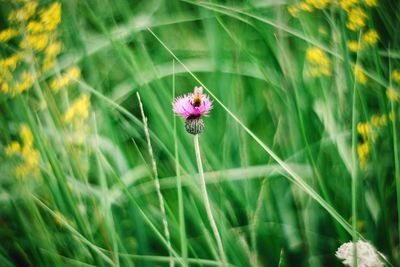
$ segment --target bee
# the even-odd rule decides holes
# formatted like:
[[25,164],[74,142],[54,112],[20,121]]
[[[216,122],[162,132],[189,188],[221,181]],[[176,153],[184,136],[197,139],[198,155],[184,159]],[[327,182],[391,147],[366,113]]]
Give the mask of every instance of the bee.
[[200,87],[195,87],[194,90],[193,98],[192,102],[194,107],[200,107],[202,103],[202,95],[203,89],[200,85]]

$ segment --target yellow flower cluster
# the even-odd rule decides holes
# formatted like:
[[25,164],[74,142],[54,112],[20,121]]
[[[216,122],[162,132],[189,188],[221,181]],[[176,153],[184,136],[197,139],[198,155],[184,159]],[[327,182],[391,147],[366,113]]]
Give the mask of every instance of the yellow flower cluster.
[[378,33],[374,30],[368,30],[362,37],[363,42],[368,45],[372,45],[376,44],[379,39],[379,37]]
[[[397,102],[400,101],[400,93],[393,87],[388,87],[386,91],[386,94],[389,100],[393,102]],[[394,83],[398,83],[396,84],[400,85],[400,69],[393,69],[391,73],[391,79],[393,82]]]
[[59,89],[69,85],[71,82],[79,78],[80,76],[80,70],[78,67],[74,66],[67,70],[62,76],[57,79],[53,79],[50,84],[51,89],[55,92],[58,92]]
[[307,49],[306,54],[306,59],[309,64],[308,74],[313,77],[326,76],[330,76],[331,74],[330,61],[326,53],[321,49],[317,47],[312,47]]
[[365,140],[375,140],[376,136],[376,131],[375,133],[372,126],[373,125],[367,122],[365,123],[358,123],[357,126],[357,131],[364,141]]
[[[346,27],[352,31],[359,31],[367,25],[368,16],[367,12],[364,7],[372,8],[377,6],[377,0],[343,0],[340,2],[340,6],[347,14],[347,20]],[[377,43],[379,37],[378,33],[374,30],[369,30],[362,36],[363,46],[373,45]],[[349,45],[349,48],[352,52],[356,52],[357,50],[354,45]]]
[[361,7],[365,6],[372,7],[377,7],[377,0],[304,0],[296,4],[288,6],[288,10],[291,15],[295,17],[299,15],[300,11],[311,12],[315,10],[319,10],[327,8],[330,4],[339,8],[343,9],[348,15],[348,25],[349,29],[355,30],[365,26],[365,24],[367,17],[366,12]]
[[350,51],[352,52],[356,52],[360,50],[361,46],[358,41],[352,40],[351,40],[347,42],[347,46]]
[[50,5],[48,9],[43,10],[40,15],[40,24],[42,24],[44,32],[45,31],[53,31],[57,28],[61,21],[61,7],[60,3],[56,2],[51,5]]
[[397,83],[400,84],[400,69],[396,69],[392,71],[391,76],[392,80]]
[[361,170],[365,168],[367,164],[370,152],[370,147],[376,140],[378,136],[379,130],[383,127],[387,127],[388,119],[392,121],[395,119],[395,114],[392,112],[390,112],[389,115],[384,114],[380,115],[375,114],[371,116],[370,121],[366,122],[361,122],[357,124],[357,131],[361,138],[361,142],[358,144],[357,151]]
[[377,0],[365,0],[363,1],[367,6],[372,7],[376,7],[378,4]]
[[19,156],[20,160],[19,164],[16,166],[15,171],[16,177],[20,179],[26,178],[26,177],[31,175],[38,176],[40,172],[39,170],[40,156],[39,152],[33,147],[33,136],[31,131],[27,125],[22,124],[19,130],[19,134],[22,141],[21,143],[15,141],[9,144],[5,149],[5,153],[8,157]]
[[0,90],[5,94],[9,94],[14,97],[15,95],[23,92],[31,88],[35,80],[33,74],[27,71],[22,71],[20,75],[14,79],[13,73],[16,69],[21,56],[20,54],[15,54],[7,58],[0,60]]
[[64,120],[66,123],[70,123],[74,121],[75,120],[84,120],[88,117],[89,113],[90,103],[90,99],[88,95],[83,94],[73,102],[71,106],[69,107],[64,116]]
[[344,11],[349,12],[351,8],[357,4],[359,0],[343,0],[340,2],[340,6]]
[[396,102],[400,100],[400,95],[394,88],[390,87],[388,87],[386,91],[386,94],[389,100],[393,102]]
[[323,9],[327,8],[330,3],[330,0],[306,0],[304,1],[299,3],[295,5],[292,5],[288,6],[288,12],[294,17],[298,17],[300,11],[312,12],[316,9]]
[[18,35],[18,31],[14,29],[9,28],[1,31],[0,32],[0,42],[5,42],[13,38]]
[[361,169],[365,169],[369,156],[370,150],[368,142],[362,142],[364,143],[359,143],[357,147],[357,151],[359,160],[360,167]]
[[72,129],[76,135],[76,142],[74,143],[81,144],[84,142],[86,135],[87,131],[85,123],[89,115],[90,109],[90,96],[83,94],[75,100],[66,111],[64,115],[64,121],[66,125],[70,125]]
[[44,8],[40,8],[37,1],[33,0],[23,1],[22,6],[14,5],[17,7],[8,15],[8,20],[10,27],[0,31],[0,42],[6,42],[15,37],[19,43],[19,50],[5,58],[0,59],[0,91],[6,95],[14,96],[30,89],[34,82],[35,78],[32,72],[32,63],[41,68],[35,72],[39,75],[53,67],[56,57],[62,51],[62,46],[58,39],[57,28],[61,21],[61,5],[57,1]]
[[349,10],[347,16],[348,14],[348,20],[346,25],[347,27],[348,28],[353,31],[356,31],[362,28],[366,25],[366,21],[368,17],[366,13],[362,8],[358,7],[354,7]]
[[314,8],[319,9],[323,9],[327,7],[328,7],[328,6],[330,2],[330,0],[306,0],[305,2],[310,5]]
[[364,72],[363,71],[360,65],[356,64],[354,67],[354,75],[356,80],[359,84],[366,85],[368,81],[368,79]]
[[20,44],[20,48],[30,48],[36,51],[41,51],[46,48],[49,43],[55,36],[55,32],[54,32],[61,21],[61,7],[60,3],[56,2],[51,4],[48,8],[40,11],[40,15],[38,19],[29,21],[27,25],[27,34],[23,38]]
[[360,49],[377,44],[378,40],[379,40],[379,36],[376,30],[369,30],[364,34],[362,35],[360,44],[359,45],[358,41],[352,40],[348,41],[347,44],[348,49],[352,52],[358,52]]
[[[288,12],[294,17],[298,17],[302,11],[308,12],[312,12],[315,10],[324,9],[331,5],[340,9],[344,10],[347,16],[347,20],[346,24],[347,28],[353,31],[359,31],[367,25],[368,20],[368,16],[366,8],[372,8],[378,6],[377,0],[308,0],[304,0],[296,4],[287,6]],[[360,46],[356,40],[351,40],[347,42],[348,47],[351,52],[357,52],[362,48],[374,45],[378,42],[379,36],[375,29],[369,29],[362,37]]]
[[15,10],[10,13],[9,18],[8,16],[9,21],[16,22],[24,22],[28,20],[35,14],[38,4],[36,1],[28,1],[19,9]]

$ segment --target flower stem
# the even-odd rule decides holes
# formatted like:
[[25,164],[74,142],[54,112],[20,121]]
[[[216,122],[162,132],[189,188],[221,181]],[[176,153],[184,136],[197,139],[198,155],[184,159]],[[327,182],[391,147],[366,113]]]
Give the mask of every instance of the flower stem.
[[208,219],[210,223],[214,236],[216,240],[220,256],[223,263],[223,266],[228,266],[227,259],[222,245],[222,241],[215,221],[212,212],[211,207],[208,196],[202,163],[199,142],[199,135],[197,134],[195,135],[194,136],[194,142],[196,157],[201,184],[201,191],[202,193]]

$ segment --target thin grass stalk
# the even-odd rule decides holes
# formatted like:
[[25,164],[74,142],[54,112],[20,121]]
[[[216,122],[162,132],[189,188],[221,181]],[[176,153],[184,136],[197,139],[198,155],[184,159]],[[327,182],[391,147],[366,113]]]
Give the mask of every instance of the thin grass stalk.
[[199,137],[197,133],[195,136],[194,134],[194,144],[197,164],[200,177],[201,186],[201,190],[203,197],[204,202],[207,215],[209,221],[215,238],[216,240],[220,256],[223,263],[223,266],[228,266],[228,262],[223,247],[221,238],[214,218],[212,212],[211,206],[207,192],[205,178],[202,164],[200,148],[199,143]]
[[[184,266],[188,266],[188,252],[186,236],[186,232],[183,200],[182,183],[182,179],[180,173],[179,153],[178,146],[176,126],[176,118],[174,115],[173,119],[174,124],[174,136],[175,158],[176,179],[177,183],[178,204],[179,222],[179,227],[180,237],[181,249],[180,251],[184,262]],[[173,95],[173,99],[175,99],[175,60],[173,60],[173,72],[172,79]]]
[[164,199],[160,188],[160,183],[159,181],[157,167],[152,148],[149,131],[148,130],[147,117],[145,116],[143,106],[140,97],[139,93],[137,91],[137,96],[139,103],[142,117],[143,121],[145,134],[148,145],[148,150],[151,160],[153,173],[154,177],[154,181],[159,201],[159,204],[162,215],[162,220],[164,228],[164,232],[165,236],[168,246],[168,251],[170,258],[169,266],[174,267],[175,263],[174,259],[171,253],[171,249],[170,234],[168,226],[167,216],[166,215]]
[[[394,152],[395,176],[396,191],[397,205],[398,226],[398,237],[400,241],[400,162],[398,148],[397,129],[398,125],[396,122],[396,118],[393,118],[392,122],[393,140],[393,145],[394,149],[393,154]],[[395,104],[392,100],[391,105],[391,110],[392,114],[395,114]],[[385,256],[384,259],[386,260]]]
[[44,210],[48,212],[55,219],[57,219],[61,221],[63,227],[64,227],[72,233],[74,238],[84,244],[91,248],[93,252],[98,253],[95,255],[97,255],[103,259],[103,260],[111,266],[115,265],[111,258],[106,255],[102,251],[96,244],[89,240],[83,235],[79,232],[65,219],[64,218],[57,215],[56,212],[51,209],[44,203],[35,195],[31,193],[31,196],[36,203]]
[[[397,126],[396,120],[395,116],[392,120],[392,126],[393,142],[394,164],[394,172],[395,176],[396,192],[397,204],[397,208],[398,224],[397,222],[398,230],[398,237],[400,241],[400,162],[399,158],[397,132]],[[396,110],[394,101],[390,101],[391,114],[396,114],[395,111]]]

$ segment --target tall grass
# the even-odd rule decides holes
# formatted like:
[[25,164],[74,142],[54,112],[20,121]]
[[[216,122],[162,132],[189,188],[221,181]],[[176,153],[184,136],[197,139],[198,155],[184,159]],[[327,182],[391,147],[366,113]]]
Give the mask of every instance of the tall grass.
[[[23,51],[15,68],[0,60],[0,155],[1,159],[0,172],[0,266],[312,266],[343,266],[334,254],[341,243],[366,239],[387,258],[383,260],[387,266],[400,266],[400,162],[399,158],[400,44],[400,6],[396,1],[384,0],[371,7],[361,0],[356,4],[365,11],[365,25],[356,31],[349,29],[350,11],[331,2],[322,8],[302,9],[299,1],[167,1],[155,0],[138,2],[101,0],[61,2],[61,20],[54,29],[45,29],[49,42],[41,49],[39,39],[23,49],[21,42],[33,34],[28,31],[28,21],[39,21],[52,2],[42,0],[30,19],[13,23],[10,14],[25,4],[0,0],[0,55],[2,60]],[[213,101],[214,109],[205,120],[205,130],[200,136],[200,147],[185,130],[184,121],[174,115],[171,104],[176,96],[188,93],[200,84]],[[64,49],[58,52],[51,67],[45,68],[48,47],[59,41]],[[1,31],[8,27],[20,29],[18,35],[6,40]],[[374,28],[380,38],[369,45],[364,35]],[[362,48],[352,51],[348,41],[354,41]],[[28,88],[16,91],[22,80]],[[6,80],[11,88],[8,92],[2,87]],[[26,70],[32,78],[21,76]]]

